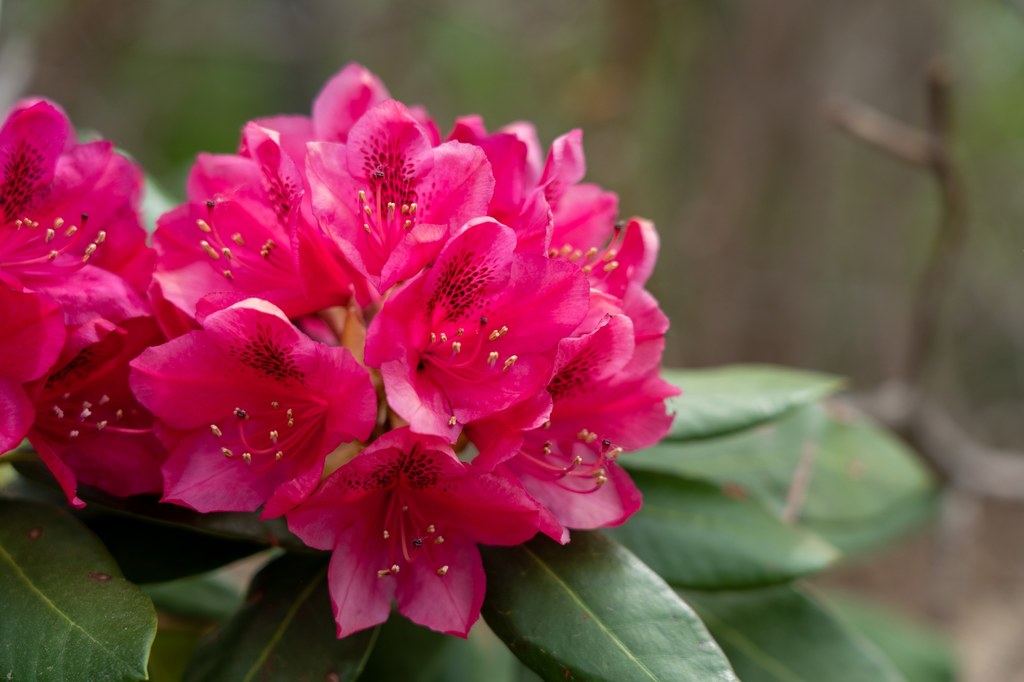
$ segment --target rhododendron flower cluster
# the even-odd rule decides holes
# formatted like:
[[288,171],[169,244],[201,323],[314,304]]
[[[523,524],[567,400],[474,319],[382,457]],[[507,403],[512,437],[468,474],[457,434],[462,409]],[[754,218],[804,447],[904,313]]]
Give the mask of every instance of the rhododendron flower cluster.
[[52,103],[29,99],[17,105],[4,121],[0,136],[0,311],[5,321],[0,333],[0,454],[12,449],[27,437],[75,506],[84,504],[76,495],[77,479],[121,496],[161,491],[160,466],[165,452],[155,435],[152,415],[136,401],[128,386],[128,361],[148,346],[163,341],[145,296],[154,260],[138,215],[143,180],[140,170],[105,141],[78,144],[65,114]]
[[667,320],[645,287],[659,247],[654,227],[642,218],[620,220],[616,195],[586,182],[581,132],[560,136],[545,154],[530,123],[516,123],[490,132],[478,117],[459,118],[446,138],[425,110],[394,101],[374,74],[352,64],[331,79],[313,103],[312,115],[263,118],[245,124],[236,154],[201,154],[188,175],[186,201],[160,218],[153,239],[155,267],[150,278],[135,209],[139,172],[101,143],[73,145],[63,116],[49,104],[26,104],[11,115],[2,133],[4,238],[0,244],[1,306],[14,325],[0,333],[0,349],[20,359],[0,373],[4,450],[28,435],[73,497],[74,477],[118,495],[162,491],[163,500],[203,512],[259,510],[263,518],[284,516],[291,530],[311,547],[332,551],[329,581],[339,637],[384,622],[393,602],[411,621],[464,637],[478,617],[486,586],[477,543],[514,546],[541,532],[564,544],[573,530],[619,525],[640,507],[640,494],[616,461],[623,452],[656,444],[669,429],[664,399],[677,391],[658,376]]

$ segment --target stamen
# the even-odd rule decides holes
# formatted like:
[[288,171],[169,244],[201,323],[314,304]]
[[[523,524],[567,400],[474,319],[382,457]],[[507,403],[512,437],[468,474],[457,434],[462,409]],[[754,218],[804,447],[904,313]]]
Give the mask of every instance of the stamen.
[[82,262],[84,263],[88,261],[92,254],[96,251],[97,247],[96,243],[90,243],[87,247],[82,257]]
[[201,240],[199,243],[201,247],[208,256],[213,259],[216,260],[220,258],[220,254],[211,246],[209,242],[205,240]]
[[295,423],[294,417],[294,413],[292,408],[288,408],[286,412],[287,426],[293,427]]
[[397,564],[393,564],[390,569],[391,573],[396,574],[398,574],[400,570],[400,566]]
[[53,227],[54,230],[58,230],[63,226],[65,222],[63,218],[59,217],[55,219]]
[[279,450],[274,454],[275,461],[279,461],[283,458],[284,454],[283,451]]
[[434,534],[436,531],[436,527],[433,525],[435,524],[431,524],[427,526],[426,530],[428,534]]
[[384,540],[388,540],[390,538],[390,534],[388,530],[384,530],[383,533],[383,538]]
[[380,578],[385,577],[391,574],[391,571],[388,569],[377,570],[377,576]]
[[507,326],[503,326],[499,329],[492,331],[488,337],[488,341],[494,341],[500,338],[505,335],[508,331]]
[[224,277],[230,281],[234,279],[231,270],[224,270],[223,273]]
[[211,233],[212,229],[206,221],[202,219],[197,219],[196,222],[197,227],[204,233]]
[[106,238],[106,232],[102,230],[97,233],[96,239],[95,237],[94,243],[98,245],[103,243]]
[[498,351],[491,351],[488,356],[487,363],[492,367],[494,366],[499,357]]
[[55,405],[53,407],[53,411],[55,415],[56,415],[58,419],[63,419],[65,415],[63,411],[59,406]]
[[217,437],[221,437],[223,434],[222,432],[216,424],[211,424],[210,427],[212,434]]
[[71,430],[69,433],[69,437],[72,438],[76,438],[80,435],[78,430]]
[[107,404],[110,400],[109,396],[105,394],[104,393],[99,400],[99,405],[103,405]]
[[276,430],[272,430],[269,432],[269,436],[272,442],[277,443],[279,438],[279,432]]
[[56,237],[56,231],[51,228],[47,228],[46,235],[44,240],[46,244],[50,242]]
[[245,247],[245,241],[240,233],[234,233],[231,237],[232,241],[240,247]]
[[457,420],[456,418],[453,414],[448,421],[448,426],[453,427],[457,425]]
[[225,258],[229,260],[233,259],[233,255],[229,247],[223,247],[221,251]]
[[452,355],[458,355],[461,351],[461,346],[462,346],[461,342],[456,341],[452,343]]
[[613,260],[605,265],[603,268],[603,272],[610,272],[616,269],[619,265],[618,261]]
[[417,208],[417,203],[414,202],[410,204],[409,208],[409,212],[410,214],[414,214],[416,212]]
[[65,237],[70,237],[74,235],[78,230],[78,226],[72,225],[65,231]]
[[444,565],[437,569],[437,575],[442,577],[445,576],[449,569],[449,565]]
[[277,409],[281,406],[280,405],[278,401],[271,401],[270,406],[271,404],[272,409]]
[[221,450],[222,454],[226,457],[230,458],[234,456],[234,455],[233,451],[226,447],[222,447]]
[[359,190],[358,192],[358,196],[361,203],[365,204],[366,202],[366,194],[364,190]]
[[96,427],[98,431],[102,430],[107,426],[108,422],[106,420],[102,420],[96,423]]
[[439,535],[433,540],[434,544],[443,544],[445,540],[443,536]]
[[252,454],[248,452],[243,452],[242,454],[242,458],[245,462],[247,464],[251,464],[252,460]]
[[507,371],[514,365],[518,358],[518,355],[510,355],[506,360],[503,367],[503,371]]

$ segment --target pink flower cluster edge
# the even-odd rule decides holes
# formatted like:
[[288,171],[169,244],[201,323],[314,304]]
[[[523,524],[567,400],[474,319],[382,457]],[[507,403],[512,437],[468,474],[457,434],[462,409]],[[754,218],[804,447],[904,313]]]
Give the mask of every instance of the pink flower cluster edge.
[[330,79],[313,103],[312,114],[265,118],[246,123],[234,154],[200,154],[188,177],[185,202],[159,218],[150,248],[139,218],[141,171],[106,142],[78,144],[64,112],[46,100],[23,101],[9,114],[0,133],[0,308],[8,322],[0,330],[0,453],[28,438],[76,507],[78,481],[120,496],[151,494],[201,512],[260,510],[265,519],[284,515],[291,530],[311,547],[331,551],[329,582],[339,638],[387,620],[393,601],[406,618],[439,631],[464,637],[479,616],[486,584],[477,544],[516,545],[540,532],[565,544],[571,530],[619,525],[640,507],[640,494],[615,459],[624,452],[657,444],[671,424],[663,402],[677,390],[658,376],[668,321],[645,287],[659,248],[654,226],[643,218],[619,219],[616,195],[586,181],[581,131],[561,135],[544,154],[532,125],[521,121],[490,132],[476,115],[458,118],[446,138],[425,109],[394,101],[376,75],[353,63]]

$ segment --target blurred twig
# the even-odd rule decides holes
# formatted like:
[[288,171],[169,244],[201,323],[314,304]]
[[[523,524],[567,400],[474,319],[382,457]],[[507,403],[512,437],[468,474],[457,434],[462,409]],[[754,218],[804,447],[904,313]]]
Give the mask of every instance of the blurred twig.
[[963,254],[969,227],[966,192],[961,173],[952,153],[952,74],[946,61],[934,60],[927,73],[927,128],[919,130],[855,101],[836,97],[827,104],[828,115],[840,128],[859,140],[902,161],[926,169],[934,177],[940,197],[941,208],[940,219],[925,269],[914,292],[903,364],[897,379],[865,394],[854,396],[855,403],[910,440],[947,486],[936,542],[936,566],[932,603],[939,615],[948,615],[960,557],[979,517],[979,501],[994,498],[1024,503],[1024,453],[994,448],[977,441],[953,420],[945,410],[927,396],[921,385],[924,372],[933,357],[942,306]]

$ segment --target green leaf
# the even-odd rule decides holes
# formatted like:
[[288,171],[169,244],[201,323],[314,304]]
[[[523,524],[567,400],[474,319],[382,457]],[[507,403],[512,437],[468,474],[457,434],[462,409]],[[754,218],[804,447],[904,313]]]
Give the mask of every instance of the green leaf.
[[159,611],[189,618],[208,621],[227,619],[243,604],[243,595],[238,587],[219,573],[208,573],[164,583],[143,586],[143,590],[148,594]]
[[[288,530],[284,518],[260,520],[259,513],[225,512],[200,513],[177,505],[160,503],[155,497],[143,495],[125,498],[117,497],[91,487],[79,485],[78,495],[87,502],[86,512],[99,511],[114,512],[144,521],[182,529],[191,534],[198,533],[222,539],[250,542],[265,547],[281,547],[289,550],[313,554],[318,552],[309,548]],[[15,467],[22,477],[4,488],[4,494],[21,498],[35,499],[40,498],[63,499],[46,467],[40,462],[16,462]],[[189,574],[178,571],[177,575]]]
[[705,592],[687,591],[683,593],[722,647],[742,682],[902,682],[903,678],[893,665],[873,646],[843,625],[808,595],[791,587],[781,586],[740,592]]
[[566,547],[541,536],[521,546],[481,548],[488,581],[483,613],[489,626],[525,664],[546,680],[605,680],[617,682],[665,680],[671,682],[736,680],[728,663],[695,614],[654,572],[624,548],[598,533],[576,532]]
[[182,680],[187,662],[201,640],[203,633],[201,629],[193,627],[167,627],[161,626],[155,639],[149,661],[149,682],[178,682]]
[[777,421],[754,429],[701,442],[669,442],[621,458],[619,462],[632,469],[658,471],[710,481],[737,496],[750,496],[775,515],[788,518],[813,531],[843,551],[856,551],[881,544],[906,529],[906,523],[893,523],[894,518],[911,524],[920,520],[923,514],[907,513],[907,509],[930,509],[933,485],[932,478],[916,456],[899,441],[842,405],[809,405],[793,411]]
[[125,580],[102,544],[63,509],[33,502],[0,500],[0,679],[73,682],[103,680],[139,680],[146,676],[146,662],[156,631],[156,615],[150,600],[136,587]]
[[737,365],[718,368],[690,370],[665,370],[662,377],[682,390],[682,394],[668,401],[669,411],[676,414],[668,440],[695,440],[743,430],[773,419],[796,407],[813,402],[838,390],[842,385],[842,379],[833,376],[795,369],[763,365]]
[[730,589],[754,587],[780,583],[823,570],[839,557],[838,551],[812,533],[785,523],[751,500],[729,496],[717,486],[672,475],[645,471],[635,471],[632,478],[644,495],[643,507],[623,526],[605,531],[625,545],[664,579],[674,586],[704,589]]
[[957,679],[956,668],[951,643],[938,635],[880,605],[867,602],[860,596],[829,593],[823,599],[842,622],[878,647],[900,671],[908,682],[953,682]]
[[244,682],[280,680],[354,680],[358,678],[374,645],[377,634],[376,629],[359,632],[340,640],[335,637],[336,631],[326,579],[327,565],[326,557],[286,554],[267,565],[253,580],[244,607],[200,646],[188,667],[185,679],[191,682],[237,680]]

